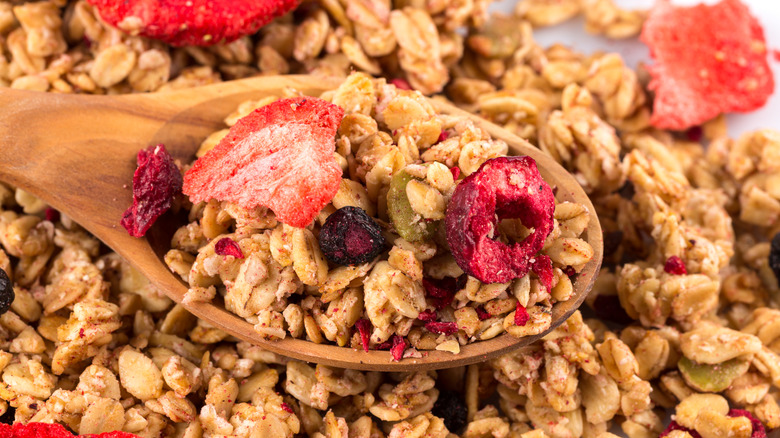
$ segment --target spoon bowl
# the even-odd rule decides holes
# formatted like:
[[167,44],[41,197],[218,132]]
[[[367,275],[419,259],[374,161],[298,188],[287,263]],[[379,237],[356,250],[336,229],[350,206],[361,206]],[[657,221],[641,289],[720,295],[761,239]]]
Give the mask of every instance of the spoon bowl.
[[[196,88],[159,93],[109,96],[66,95],[3,89],[0,94],[3,116],[0,122],[0,180],[30,192],[75,221],[128,261],[169,297],[180,304],[188,287],[166,267],[162,257],[170,247],[171,232],[162,220],[151,228],[146,238],[132,238],[119,223],[124,211],[132,202],[131,183],[139,150],[153,144],[163,143],[174,158],[189,163],[202,140],[212,132],[224,128],[223,119],[244,101],[280,94],[285,88],[293,88],[305,95],[317,96],[338,86],[338,82],[307,76],[268,76],[220,83]],[[507,142],[511,154],[531,156],[535,160],[544,179],[557,190],[557,201],[571,201],[585,205],[591,213],[590,222],[583,236],[594,248],[594,257],[577,276],[571,300],[554,305],[551,328],[539,335],[517,338],[505,333],[495,338],[462,346],[459,355],[441,351],[426,351],[421,358],[407,358],[393,363],[387,351],[364,351],[290,338],[274,341],[263,340],[249,322],[230,312],[219,301],[194,303],[184,306],[193,314],[227,333],[276,353],[301,360],[345,368],[382,371],[413,371],[455,367],[483,361],[533,343],[563,322],[580,306],[592,286],[601,264],[603,247],[601,228],[593,206],[576,180],[554,160],[524,140],[497,126],[439,100],[431,100],[438,112],[471,118],[494,137]]]

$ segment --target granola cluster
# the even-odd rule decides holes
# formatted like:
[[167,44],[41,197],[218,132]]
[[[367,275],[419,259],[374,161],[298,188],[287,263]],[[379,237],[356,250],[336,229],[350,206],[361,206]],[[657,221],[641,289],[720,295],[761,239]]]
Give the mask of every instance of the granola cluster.
[[[574,174],[591,197],[605,231],[605,262],[586,307],[535,345],[486,363],[436,372],[401,374],[350,371],[289,360],[234,339],[176,306],[136,271],[76,225],[24,191],[0,184],[0,267],[10,275],[16,296],[9,311],[0,316],[0,410],[3,421],[55,421],[80,434],[120,429],[146,437],[409,437],[614,437],[616,432],[632,438],[665,437],[759,437],[757,422],[767,429],[780,428],[780,305],[778,301],[778,246],[769,243],[780,229],[780,134],[766,129],[730,139],[720,117],[685,135],[650,129],[646,73],[632,70],[615,54],[583,55],[563,46],[541,47],[533,41],[532,29],[584,14],[588,29],[614,38],[637,35],[645,13],[617,9],[610,0],[521,0],[513,17],[485,16],[486,1],[395,1],[325,0],[309,3],[251,36],[223,46],[171,48],[157,42],[125,34],[102,23],[87,2],[0,2],[0,84],[17,88],[69,92],[114,93],[161,90],[265,73],[310,72],[347,77],[350,69],[406,81],[424,94],[442,91],[448,99],[529,139]],[[311,230],[280,227],[267,212],[245,212],[215,202],[204,204],[176,235],[167,262],[188,279],[191,265],[219,235],[239,229],[258,230],[241,250],[259,262],[284,264],[268,297],[262,283],[251,286],[271,301],[299,289],[317,291],[330,304],[303,301],[265,320],[268,336],[285,335],[287,320],[296,320],[297,335],[352,343],[352,334],[343,330],[350,315],[335,307],[360,301],[360,289],[349,286],[355,278],[368,277],[380,266],[413,279],[415,262],[432,250],[393,239],[393,250],[381,264],[327,271],[337,287],[321,292],[299,279],[319,277]],[[344,168],[356,178],[346,180],[333,202],[359,206],[374,217],[382,217],[375,200],[388,182],[378,169],[404,161],[414,149],[373,125],[360,111],[351,111],[339,144]],[[575,229],[582,211],[574,206],[555,212],[559,230]],[[417,179],[437,191],[447,179],[434,163]],[[463,289],[463,300],[491,297],[494,291],[473,281]],[[199,278],[205,295],[221,272]],[[480,134],[452,125],[451,138]],[[226,120],[228,126],[258,103],[253,103]],[[408,340],[423,343],[427,335],[422,329]],[[480,313],[474,308],[473,327],[481,328]],[[204,149],[225,134],[218,132],[203,144]],[[418,150],[424,162],[433,145]],[[435,151],[445,159],[455,147]],[[495,301],[499,314],[505,301]]]

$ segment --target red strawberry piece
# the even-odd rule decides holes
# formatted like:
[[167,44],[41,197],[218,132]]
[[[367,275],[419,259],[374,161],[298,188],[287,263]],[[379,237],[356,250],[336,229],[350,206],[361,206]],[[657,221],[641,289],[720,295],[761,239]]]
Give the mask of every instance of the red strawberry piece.
[[[75,436],[62,425],[57,423],[47,423],[34,422],[26,424],[20,423],[9,425],[0,423],[0,438],[72,438]],[[112,431],[99,434],[79,435],[79,437],[94,438],[138,438],[137,435],[120,431]]]
[[260,28],[275,18],[292,10],[299,4],[298,0],[140,0],[88,0],[96,8],[104,21],[126,32],[164,41],[174,46],[196,45],[205,46],[232,41],[246,35],[254,34]]
[[59,211],[53,208],[49,207],[47,207],[44,212],[45,218],[47,221],[54,222],[58,221],[60,219],[60,215]]
[[174,197],[182,190],[182,176],[173,159],[162,144],[151,146],[138,152],[137,159],[138,166],[133,177],[133,205],[125,211],[120,224],[134,237],[143,237],[156,220],[160,216],[170,208]]
[[433,333],[441,334],[450,335],[458,331],[457,324],[454,322],[438,322],[432,321],[425,324],[425,328],[429,331]]
[[529,320],[529,315],[526,308],[522,304],[518,302],[516,308],[514,319],[515,325],[520,326],[525,326]]
[[683,261],[679,256],[670,256],[666,261],[664,267],[664,272],[674,275],[687,275],[687,270]]
[[655,94],[651,124],[657,128],[683,130],[711,119],[723,112],[747,112],[762,106],[774,90],[774,78],[767,61],[768,52],[762,27],[745,5],[738,0],[725,0],[713,5],[700,4],[692,7],[675,7],[667,0],[659,0],[655,4],[642,30],[641,40],[647,44],[656,63],[649,69],[652,77],[649,87]]
[[482,307],[481,306],[476,308],[476,312],[478,317],[480,321],[483,321],[488,319],[492,317],[492,315]]
[[243,259],[244,257],[243,253],[239,245],[235,241],[228,237],[224,237],[219,240],[215,245],[214,249],[216,254],[226,256],[232,256],[238,259]]
[[370,335],[372,328],[371,322],[366,319],[362,318],[356,321],[355,325],[360,335],[362,344],[364,351],[369,352]]
[[294,227],[306,227],[336,193],[340,184],[342,172],[333,155],[335,151],[335,135],[344,113],[342,108],[320,99],[307,97],[280,100],[260,108],[238,121],[223,140],[207,154],[196,161],[184,178],[184,191],[194,203],[214,199],[233,202],[245,208],[264,206],[272,209],[278,220]]
[[668,436],[672,431],[678,430],[687,432],[694,438],[701,438],[700,434],[694,430],[689,429],[685,427],[674,421],[671,421],[664,431],[658,436],[661,438]]
[[435,308],[440,310],[450,305],[457,291],[461,289],[465,284],[466,277],[464,276],[462,281],[460,278],[448,277],[438,280],[430,278],[423,278],[423,285],[431,301]]
[[407,342],[402,336],[398,335],[394,335],[392,341],[392,346],[390,349],[390,351],[394,361],[399,361],[403,358],[403,354],[407,346]]
[[454,166],[449,169],[453,177],[453,179],[457,181],[457,180],[460,175],[461,171],[458,166]]
[[88,435],[84,435],[84,437],[95,438],[138,438],[138,436],[130,433],[119,431],[114,431],[112,432],[107,432],[99,434]]
[[421,312],[420,312],[417,318],[418,319],[425,322],[429,322],[436,321],[437,317],[437,315],[435,311],[431,310],[425,310]]
[[536,256],[531,265],[533,271],[539,278],[542,285],[544,285],[548,292],[551,292],[554,275],[552,262],[549,256],[545,255]]

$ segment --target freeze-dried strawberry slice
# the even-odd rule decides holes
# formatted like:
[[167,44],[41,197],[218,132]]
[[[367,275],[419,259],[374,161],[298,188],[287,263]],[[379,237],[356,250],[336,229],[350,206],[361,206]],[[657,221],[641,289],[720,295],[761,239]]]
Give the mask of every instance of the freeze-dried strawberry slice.
[[238,121],[223,140],[207,154],[196,161],[184,178],[184,192],[194,203],[214,199],[233,202],[245,208],[264,206],[272,209],[278,220],[294,227],[306,227],[336,193],[340,184],[342,172],[334,157],[335,147],[335,135],[344,113],[342,108],[320,99],[300,97],[280,100],[260,108]]
[[[28,424],[17,423],[13,425],[0,424],[0,438],[74,438],[73,434],[60,424],[54,423],[53,424],[47,423],[33,422]],[[82,437],[97,438],[137,438],[137,435],[119,431],[98,434],[86,435],[81,435]]]
[[174,46],[182,46],[189,45],[204,46],[233,41],[242,36],[252,34],[275,18],[292,10],[299,4],[299,0],[190,0],[186,1],[176,0],[87,0],[97,9],[104,21],[126,32],[164,41]]
[[648,87],[656,92],[651,123],[657,128],[683,130],[711,119],[723,112],[747,112],[762,106],[774,90],[774,78],[766,60],[768,52],[762,27],[746,6],[738,0],[724,0],[714,5],[699,4],[693,7],[675,7],[667,0],[659,0],[653,8],[642,30],[641,40],[649,46],[656,63],[650,69],[652,79]]

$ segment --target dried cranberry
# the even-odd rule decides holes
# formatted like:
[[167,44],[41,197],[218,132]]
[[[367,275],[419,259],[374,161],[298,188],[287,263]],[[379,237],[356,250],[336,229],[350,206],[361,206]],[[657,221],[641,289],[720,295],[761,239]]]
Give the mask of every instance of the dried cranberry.
[[289,413],[294,413],[293,409],[285,402],[282,402],[281,405],[282,410],[283,410]]
[[420,312],[417,318],[418,319],[425,322],[429,322],[436,321],[437,317],[437,315],[435,311],[431,310],[425,310],[421,312]]
[[175,196],[182,191],[182,176],[173,159],[162,144],[139,151],[137,157],[138,166],[134,174],[132,183],[133,189],[133,205],[125,211],[121,221],[122,226],[134,237],[143,237],[155,220],[169,209]]
[[390,351],[394,361],[399,361],[403,358],[403,354],[407,346],[407,342],[402,336],[398,335],[394,335],[392,342],[392,346],[390,349]]
[[681,258],[675,255],[668,258],[665,263],[664,268],[664,272],[674,275],[687,275],[687,270],[684,263]]
[[[445,219],[447,240],[457,264],[467,273],[485,283],[506,282],[526,275],[532,267],[532,261],[541,249],[554,224],[553,217],[555,201],[551,188],[542,178],[532,157],[499,157],[488,160],[477,170],[458,184],[448,205]],[[522,241],[510,245],[493,238],[499,219],[517,218],[528,228],[534,231]]]
[[441,390],[438,399],[434,404],[431,413],[443,420],[445,425],[450,432],[454,433],[458,433],[467,425],[467,416],[468,412],[465,404],[457,392],[446,390]]
[[344,265],[354,265],[366,263],[372,260],[384,249],[385,242],[380,226],[359,207],[348,206],[339,209],[329,216],[322,228],[319,237],[320,246],[326,258],[334,263]]
[[0,267],[0,314],[3,314],[9,311],[15,298],[15,294],[9,277],[5,270]]
[[768,259],[768,263],[776,278],[780,283],[780,232],[773,237],[771,242],[770,253]]
[[687,432],[694,438],[701,438],[700,434],[694,430],[689,429],[685,427],[674,421],[671,421],[664,431],[658,436],[661,438],[668,436],[672,431],[678,430]]
[[382,343],[376,345],[375,348],[377,350],[389,350],[392,348],[393,344],[392,345],[392,340],[389,340]]
[[438,322],[432,321],[425,324],[425,329],[433,333],[448,335],[456,333],[458,329],[456,322]]
[[633,319],[629,316],[621,305],[618,295],[614,295],[598,294],[595,299],[592,306],[596,316],[600,319],[614,322],[620,324],[627,325],[633,322]]
[[482,307],[480,306],[481,307],[476,307],[476,312],[478,317],[480,321],[483,321],[488,319],[492,317],[492,315]]
[[549,256],[545,255],[539,255],[535,257],[531,263],[532,270],[539,278],[540,282],[543,284],[549,293],[552,289],[552,283],[554,276],[552,262]]
[[459,178],[461,171],[458,166],[454,166],[450,168],[450,171],[452,175],[454,180],[456,180]]
[[514,320],[515,325],[520,326],[525,326],[530,318],[526,308],[518,301],[516,309]]
[[411,86],[407,80],[402,78],[395,78],[391,80],[389,82],[397,88],[403,90],[412,90]]
[[445,130],[442,130],[437,140],[437,142],[441,142],[447,140],[449,137],[449,132]]
[[45,210],[44,215],[45,215],[45,219],[50,222],[56,222],[60,219],[60,215],[59,211],[53,208],[49,207],[48,206]]
[[767,436],[766,430],[762,422],[753,416],[749,411],[740,409],[732,409],[726,414],[730,417],[744,417],[748,418],[751,422],[752,428],[752,433],[751,438],[766,438]]
[[237,242],[228,237],[224,237],[217,241],[214,248],[217,255],[229,256],[233,256],[237,259],[243,259],[244,257],[243,253],[240,247]]
[[372,325],[370,321],[364,318],[362,318],[356,321],[355,325],[360,335],[362,344],[364,351],[369,352],[370,334],[372,330]]

